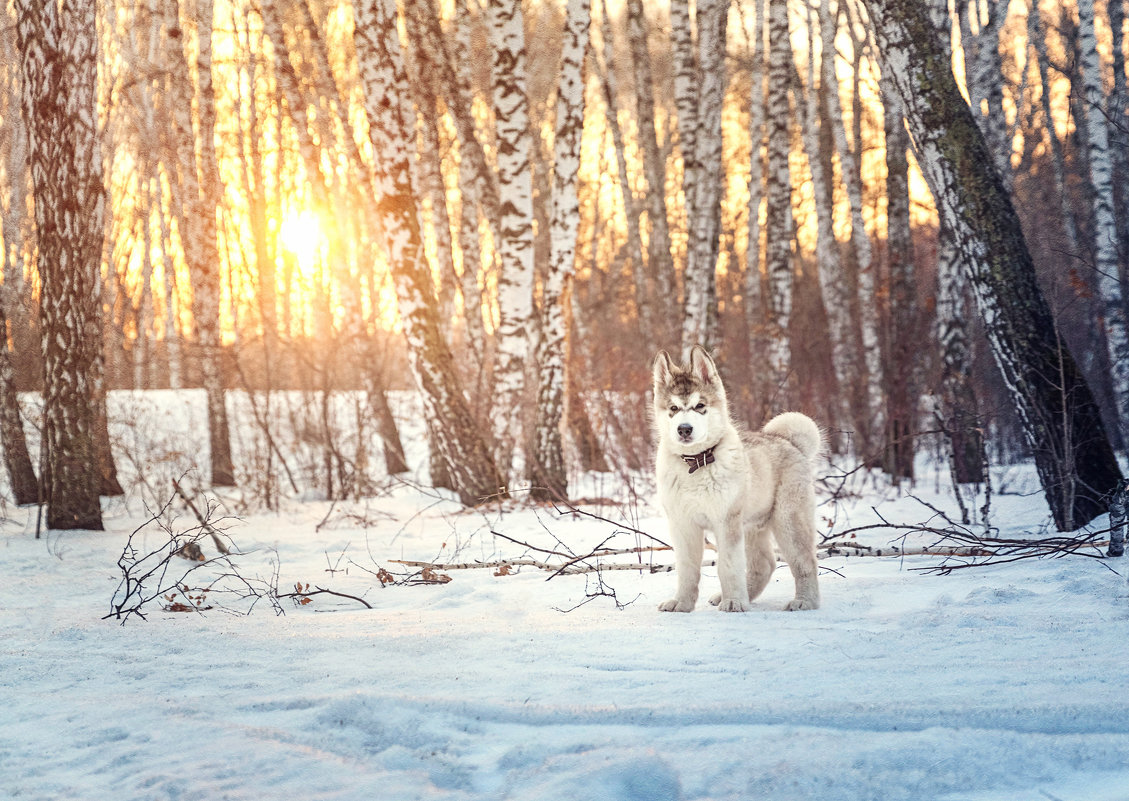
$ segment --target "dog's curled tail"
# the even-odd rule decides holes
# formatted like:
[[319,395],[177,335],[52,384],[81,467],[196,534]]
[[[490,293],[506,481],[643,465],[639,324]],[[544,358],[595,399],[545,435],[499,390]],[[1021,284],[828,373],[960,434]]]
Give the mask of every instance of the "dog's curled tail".
[[796,412],[784,412],[771,419],[762,429],[764,433],[782,437],[787,440],[801,452],[808,460],[813,459],[823,451],[825,443],[823,433],[814,421],[807,416]]

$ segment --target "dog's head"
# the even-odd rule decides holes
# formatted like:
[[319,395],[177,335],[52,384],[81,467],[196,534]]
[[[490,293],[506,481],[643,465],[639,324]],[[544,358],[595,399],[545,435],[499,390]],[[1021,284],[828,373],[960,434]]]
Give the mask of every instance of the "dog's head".
[[655,359],[653,369],[653,397],[655,420],[661,437],[680,452],[690,453],[708,448],[719,441],[728,423],[727,397],[715,364],[703,347],[695,346],[691,351],[689,365],[677,366],[666,351],[661,351]]

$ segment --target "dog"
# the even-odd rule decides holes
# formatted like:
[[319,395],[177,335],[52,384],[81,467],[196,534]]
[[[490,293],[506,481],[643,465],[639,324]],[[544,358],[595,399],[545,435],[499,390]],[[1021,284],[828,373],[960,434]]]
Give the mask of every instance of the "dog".
[[659,611],[690,612],[696,607],[706,530],[716,536],[721,592],[709,601],[724,612],[745,612],[766,587],[775,569],[774,539],[795,580],[795,596],[784,608],[789,611],[818,609],[820,602],[816,554],[814,461],[824,448],[823,433],[811,418],[795,412],[780,413],[756,433],[740,432],[730,418],[725,390],[713,360],[701,346],[693,347],[689,365],[677,366],[664,350],[657,355],[653,367],[653,405],[657,440],[656,472],[659,500],[668,520],[674,550],[677,585],[675,597],[660,604]]

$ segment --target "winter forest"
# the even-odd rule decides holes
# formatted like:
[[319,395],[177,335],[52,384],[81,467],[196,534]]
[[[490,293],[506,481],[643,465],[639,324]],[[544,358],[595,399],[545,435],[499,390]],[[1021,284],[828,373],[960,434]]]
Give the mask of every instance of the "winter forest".
[[[489,801],[922,801],[1126,801],[1129,753],[1124,675],[1127,610],[1123,544],[1129,483],[1129,43],[1124,0],[5,0],[0,11],[0,454],[0,796],[48,801],[284,798]],[[676,525],[659,511],[652,392],[656,353],[708,362],[713,354],[735,423],[752,432],[788,409],[811,416],[827,437],[814,469],[818,609],[785,613],[796,580],[762,540],[759,588],[742,615],[706,614],[730,552],[673,553]],[[671,588],[700,560],[703,592],[666,616]],[[714,465],[713,446],[678,462]]]
[[[1123,3],[799,1],[554,2],[390,0],[148,0],[74,4],[16,0],[3,29],[2,154],[5,346],[0,356],[0,434],[15,501],[47,501],[50,527],[100,528],[98,495],[121,492],[106,424],[107,390],[203,387],[207,397],[211,485],[256,485],[264,500],[315,485],[329,497],[364,495],[378,458],[389,475],[403,470],[403,446],[386,394],[410,386],[423,394],[434,482],[471,504],[523,486],[535,497],[568,497],[570,471],[638,469],[649,459],[649,426],[641,402],[656,349],[711,348],[735,391],[738,417],[755,427],[780,409],[803,409],[826,426],[832,450],[878,467],[896,481],[913,480],[916,452],[939,447],[959,483],[978,483],[987,464],[1034,457],[1059,529],[1072,530],[1104,511],[1129,431],[1126,268],[1129,240],[1129,161]],[[255,465],[233,462],[226,394],[247,392],[267,442],[283,413],[311,446],[305,464],[293,464],[271,443]],[[29,459],[18,392],[43,391],[41,464]],[[347,443],[329,395],[355,392]],[[275,393],[300,390],[298,408]]]

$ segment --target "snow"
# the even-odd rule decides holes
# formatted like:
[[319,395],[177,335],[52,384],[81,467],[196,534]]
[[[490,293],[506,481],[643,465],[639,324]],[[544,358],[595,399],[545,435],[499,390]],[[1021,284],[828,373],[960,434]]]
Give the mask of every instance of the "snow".
[[[375,497],[352,502],[285,501],[276,513],[225,498],[248,511],[223,523],[241,552],[235,562],[247,576],[268,578],[276,563],[283,591],[299,581],[366,598],[373,610],[347,598],[317,596],[278,615],[263,601],[248,614],[147,612],[147,620],[103,620],[121,576],[116,563],[131,532],[147,519],[138,483],[124,466],[127,500],[106,502],[108,532],[35,532],[35,510],[7,508],[0,551],[0,797],[18,799],[502,799],[651,801],[713,799],[905,799],[1126,801],[1129,797],[1129,721],[1125,681],[1129,619],[1126,562],[1081,557],[1033,560],[938,574],[917,570],[942,563],[940,557],[833,557],[821,561],[823,609],[799,614],[780,611],[793,589],[785,567],[747,615],[722,615],[701,602],[693,615],[660,614],[655,607],[673,591],[673,574],[605,572],[623,608],[604,596],[577,607],[596,585],[593,576],[556,576],[526,566],[502,577],[490,569],[448,570],[449,584],[382,587],[368,571],[400,559],[471,561],[528,555],[492,531],[547,548],[589,549],[616,531],[611,524],[513,503],[469,512],[415,484],[392,485]],[[870,478],[852,486],[852,500],[820,509],[840,530],[880,520],[922,523],[930,515],[922,500],[956,514],[949,488],[933,471],[912,490],[896,491]],[[180,441],[198,434],[204,398],[192,393],[115,396],[111,414],[129,413],[130,431],[147,430],[137,419],[159,411],[167,426],[152,459],[167,467],[173,453],[208,458]],[[1039,530],[1048,516],[1027,466],[998,472],[992,516],[1005,537]],[[584,508],[663,538],[666,525],[650,503],[646,476],[637,478],[638,499]],[[150,525],[134,541],[153,550],[165,536]],[[887,546],[894,536],[879,529],[860,535],[867,544]],[[617,482],[606,474],[586,479],[606,496]],[[174,530],[196,524],[181,506]],[[618,546],[646,544],[630,533],[616,536]],[[704,597],[717,581],[708,569]],[[669,563],[669,553],[643,557]]]

